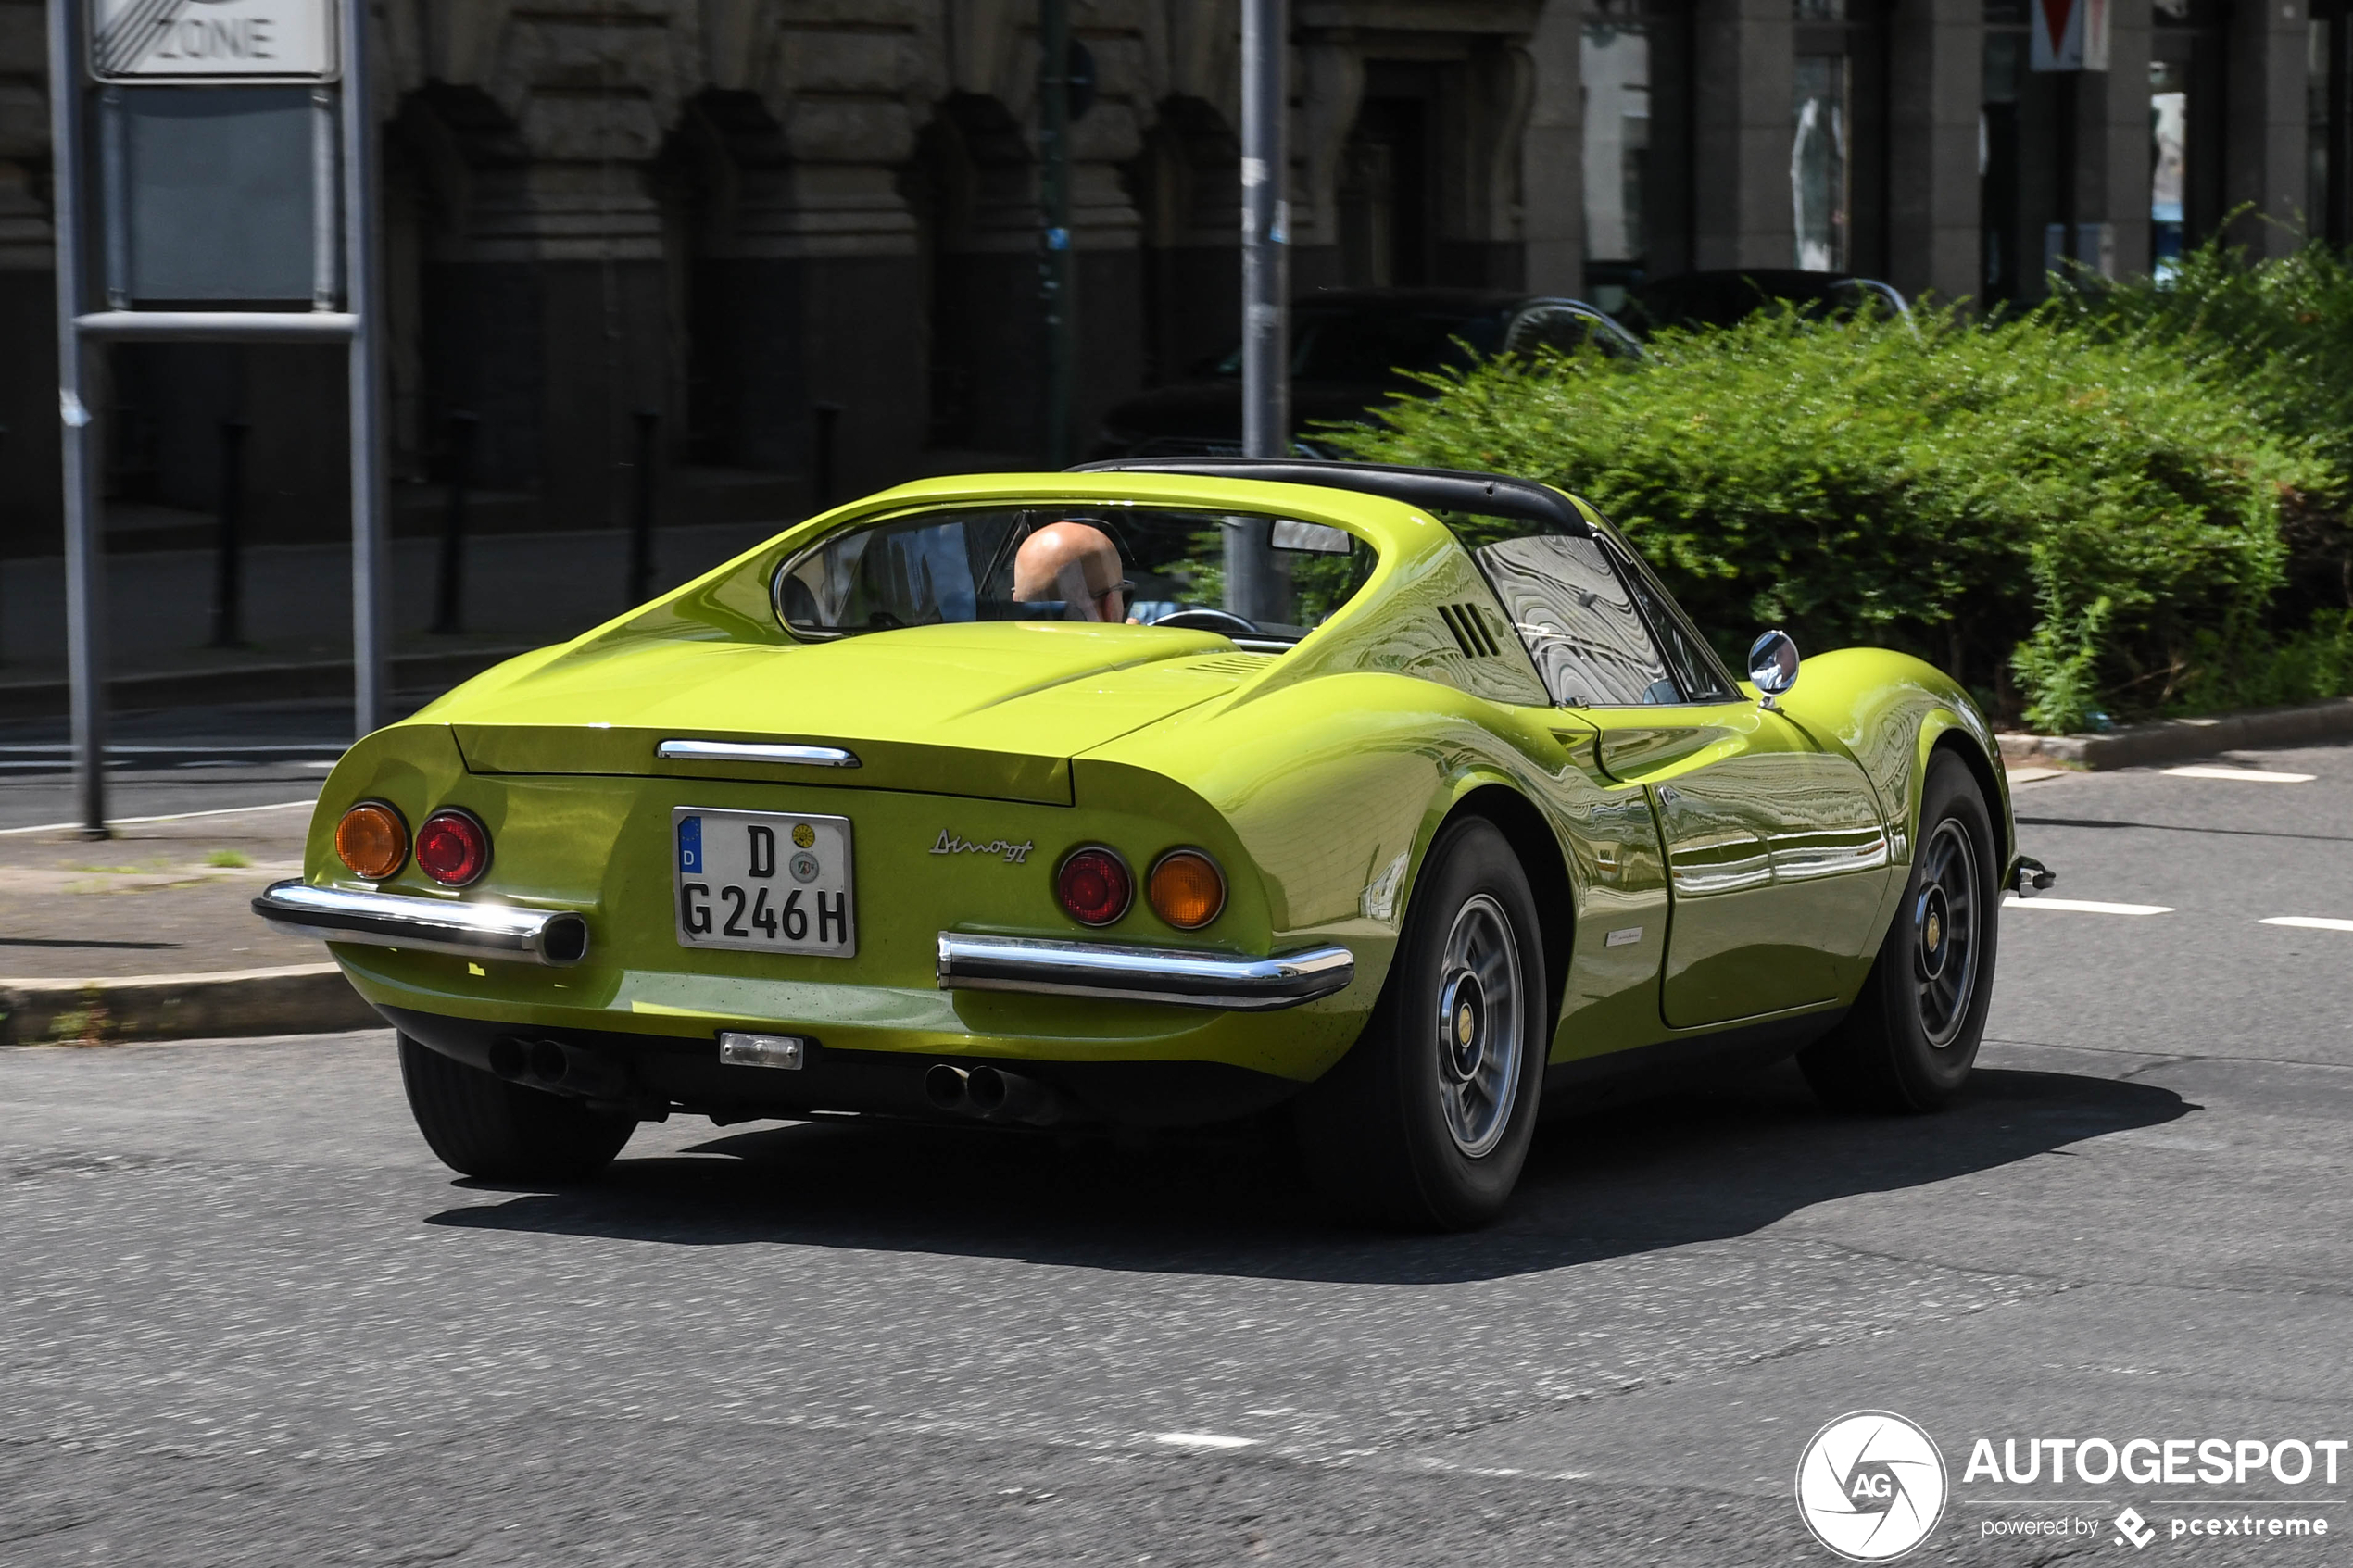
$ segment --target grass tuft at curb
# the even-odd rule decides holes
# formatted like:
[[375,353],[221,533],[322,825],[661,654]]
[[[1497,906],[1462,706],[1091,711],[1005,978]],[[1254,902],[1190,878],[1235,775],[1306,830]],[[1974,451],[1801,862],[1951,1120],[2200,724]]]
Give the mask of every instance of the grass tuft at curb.
[[335,963],[322,963],[216,972],[100,978],[0,980],[0,1046],[101,1045],[130,1041],[319,1033],[381,1027],[384,1020],[351,987]]

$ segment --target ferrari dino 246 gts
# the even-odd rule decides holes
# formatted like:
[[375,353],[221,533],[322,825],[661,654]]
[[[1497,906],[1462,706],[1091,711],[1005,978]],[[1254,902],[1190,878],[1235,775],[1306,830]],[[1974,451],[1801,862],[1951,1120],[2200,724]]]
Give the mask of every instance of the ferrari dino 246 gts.
[[724,1121],[832,1112],[1071,1125],[1200,1123],[1284,1110],[1317,1181],[1346,1204],[1411,1224],[1473,1225],[1507,1202],[1541,1107],[1593,1097],[1606,1080],[1796,1056],[1819,1094],[1841,1107],[1930,1110],[1969,1073],[1992,989],[2000,896],[2049,881],[2021,858],[1990,726],[1957,684],[1907,656],[1852,648],[1806,661],[1779,632],[1760,637],[1743,686],[1605,520],[1561,491],[1511,478],[1321,462],[1179,459],[912,483],[817,517],[605,628],[506,663],[355,746],[326,781],[300,877],[255,901],[274,926],[322,937],[360,993],[397,1029],[409,1099],[430,1147],[456,1170],[485,1177],[559,1181],[602,1168],[642,1120],[683,1110]]

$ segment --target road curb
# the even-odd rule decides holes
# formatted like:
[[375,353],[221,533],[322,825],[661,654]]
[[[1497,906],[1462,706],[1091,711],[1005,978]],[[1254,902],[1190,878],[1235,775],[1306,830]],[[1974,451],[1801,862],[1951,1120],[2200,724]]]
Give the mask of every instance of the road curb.
[[114,977],[0,980],[0,1045],[102,1044],[124,1041],[320,1033],[384,1026],[382,1018],[353,989],[335,963],[323,963],[217,972]]
[[2312,704],[2195,718],[2171,719],[2124,726],[2106,734],[2048,736],[2005,732],[1997,737],[2006,762],[2042,760],[2102,771],[2180,760],[2233,749],[2276,747],[2353,737],[2353,696]]

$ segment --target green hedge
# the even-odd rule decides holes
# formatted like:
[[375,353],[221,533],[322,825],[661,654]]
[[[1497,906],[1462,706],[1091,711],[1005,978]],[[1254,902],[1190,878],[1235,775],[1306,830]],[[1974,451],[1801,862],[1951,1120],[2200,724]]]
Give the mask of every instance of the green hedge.
[[[1434,381],[1436,398],[1400,400],[1384,410],[1385,426],[1336,433],[1340,443],[1372,459],[1524,473],[1578,492],[1604,510],[1655,563],[1696,618],[1737,658],[1756,630],[1781,624],[1810,648],[1869,643],[1911,650],[1957,674],[2005,717],[2059,732],[2121,717],[2334,695],[2353,677],[2353,597],[2295,603],[2298,530],[2343,541],[2337,501],[2353,458],[2353,422],[2312,414],[2294,388],[2320,378],[2353,405],[2353,365],[2312,353],[2304,334],[2249,349],[2245,325],[2189,310],[2179,285],[2080,295],[1989,326],[1947,310],[1832,324],[1767,313],[1727,331],[1661,334],[1653,363],[1633,367],[1588,355],[1493,359]],[[2302,308],[2274,302],[2313,282],[2249,284],[2213,256],[2206,284],[2241,315]],[[2330,297],[2353,323],[2353,285]]]

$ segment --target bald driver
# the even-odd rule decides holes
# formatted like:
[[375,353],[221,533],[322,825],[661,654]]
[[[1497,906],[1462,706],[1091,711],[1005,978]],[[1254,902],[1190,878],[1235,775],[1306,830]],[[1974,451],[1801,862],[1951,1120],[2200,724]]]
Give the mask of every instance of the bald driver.
[[1013,598],[1018,603],[1063,601],[1076,619],[1104,621],[1125,621],[1127,608],[1121,558],[1114,542],[1101,530],[1086,522],[1065,520],[1037,530],[1021,544],[1014,558]]

